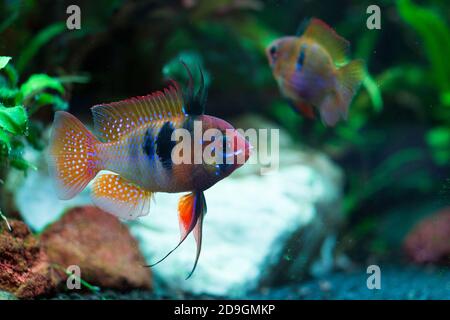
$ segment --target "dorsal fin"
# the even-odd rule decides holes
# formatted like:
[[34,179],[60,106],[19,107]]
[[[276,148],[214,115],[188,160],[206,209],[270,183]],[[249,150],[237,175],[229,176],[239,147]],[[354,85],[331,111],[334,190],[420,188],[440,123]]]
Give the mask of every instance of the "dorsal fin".
[[205,85],[205,81],[203,73],[199,66],[200,80],[200,86],[196,94],[194,88],[194,82],[192,74],[186,63],[180,60],[180,62],[185,68],[189,76],[189,80],[187,89],[184,93],[185,102],[184,109],[186,114],[193,115],[199,115],[204,114],[205,110],[206,103],[207,97],[207,88]]
[[316,18],[312,18],[310,22],[303,35],[316,41],[326,49],[332,58],[335,63],[344,63],[347,59],[347,53],[349,46],[349,42],[345,39],[337,34],[331,27],[321,20]]
[[298,27],[297,28],[296,36],[300,37],[301,36],[305,33],[305,31],[309,25],[311,21],[311,18],[304,18],[300,23]]
[[94,127],[100,140],[104,142],[116,141],[122,136],[142,125],[157,120],[166,119],[183,114],[183,97],[180,89],[177,83],[173,81],[171,86],[165,88],[163,92],[159,91],[146,96],[136,97],[113,103],[97,105],[91,108],[94,120]]

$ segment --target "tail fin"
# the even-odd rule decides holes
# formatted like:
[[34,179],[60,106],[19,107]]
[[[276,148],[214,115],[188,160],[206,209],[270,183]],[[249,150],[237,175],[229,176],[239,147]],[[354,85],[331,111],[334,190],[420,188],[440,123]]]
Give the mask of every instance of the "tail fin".
[[359,88],[364,77],[365,65],[363,60],[357,59],[358,60],[353,60],[346,65],[338,69],[338,79],[339,87],[338,89],[343,96],[346,104],[348,105],[356,92]]
[[338,74],[336,94],[326,96],[319,108],[322,119],[327,125],[333,126],[338,122],[340,118],[347,119],[349,106],[353,97],[359,88],[364,76],[364,64],[363,60],[358,59],[350,62],[346,65],[338,69]]
[[58,197],[65,200],[72,198],[84,189],[89,182],[95,177],[99,170],[98,166],[99,160],[97,156],[97,146],[99,142],[95,137],[77,118],[66,112],[58,111],[55,115],[50,141],[49,152],[49,171],[55,184]]

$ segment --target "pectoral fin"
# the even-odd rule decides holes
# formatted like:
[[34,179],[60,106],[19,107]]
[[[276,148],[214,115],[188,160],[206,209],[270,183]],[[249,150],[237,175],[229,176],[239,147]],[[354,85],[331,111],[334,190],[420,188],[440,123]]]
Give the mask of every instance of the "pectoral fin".
[[364,61],[360,59],[355,59],[357,60],[353,60],[346,65],[338,69],[338,88],[344,100],[344,104],[348,106],[351,100],[357,91],[361,84],[363,80],[365,72],[365,66]]

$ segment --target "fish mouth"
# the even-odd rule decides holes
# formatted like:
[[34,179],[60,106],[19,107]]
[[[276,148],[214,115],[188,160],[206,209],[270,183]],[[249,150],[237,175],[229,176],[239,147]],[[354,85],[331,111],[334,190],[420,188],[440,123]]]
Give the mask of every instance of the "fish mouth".
[[246,161],[247,161],[249,157],[253,154],[254,147],[252,146],[248,140],[246,140],[245,149],[246,157]]
[[245,164],[251,155],[251,151],[253,148],[249,142],[237,131],[233,131],[233,140],[232,149],[223,155],[227,159],[227,163],[232,164],[233,168],[238,168]]
[[242,149],[237,150],[231,153],[226,155],[228,157],[238,156],[242,154],[245,154],[245,160],[246,160],[251,156],[253,148],[253,146],[249,145],[247,146],[246,146],[244,150]]

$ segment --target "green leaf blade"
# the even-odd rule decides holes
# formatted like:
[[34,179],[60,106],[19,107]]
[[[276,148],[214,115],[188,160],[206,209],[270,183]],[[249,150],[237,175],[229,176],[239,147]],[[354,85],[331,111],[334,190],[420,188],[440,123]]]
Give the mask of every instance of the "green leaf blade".
[[61,94],[64,94],[65,90],[63,86],[58,79],[49,76],[45,74],[33,74],[26,82],[21,85],[20,90],[22,94],[25,99],[30,96],[36,93],[43,91],[47,89],[52,89],[57,91]]
[[7,107],[0,105],[0,128],[1,128],[15,135],[26,134],[27,130],[28,122],[27,112],[23,106]]
[[0,56],[0,69],[3,69],[9,62],[12,58],[8,56]]

